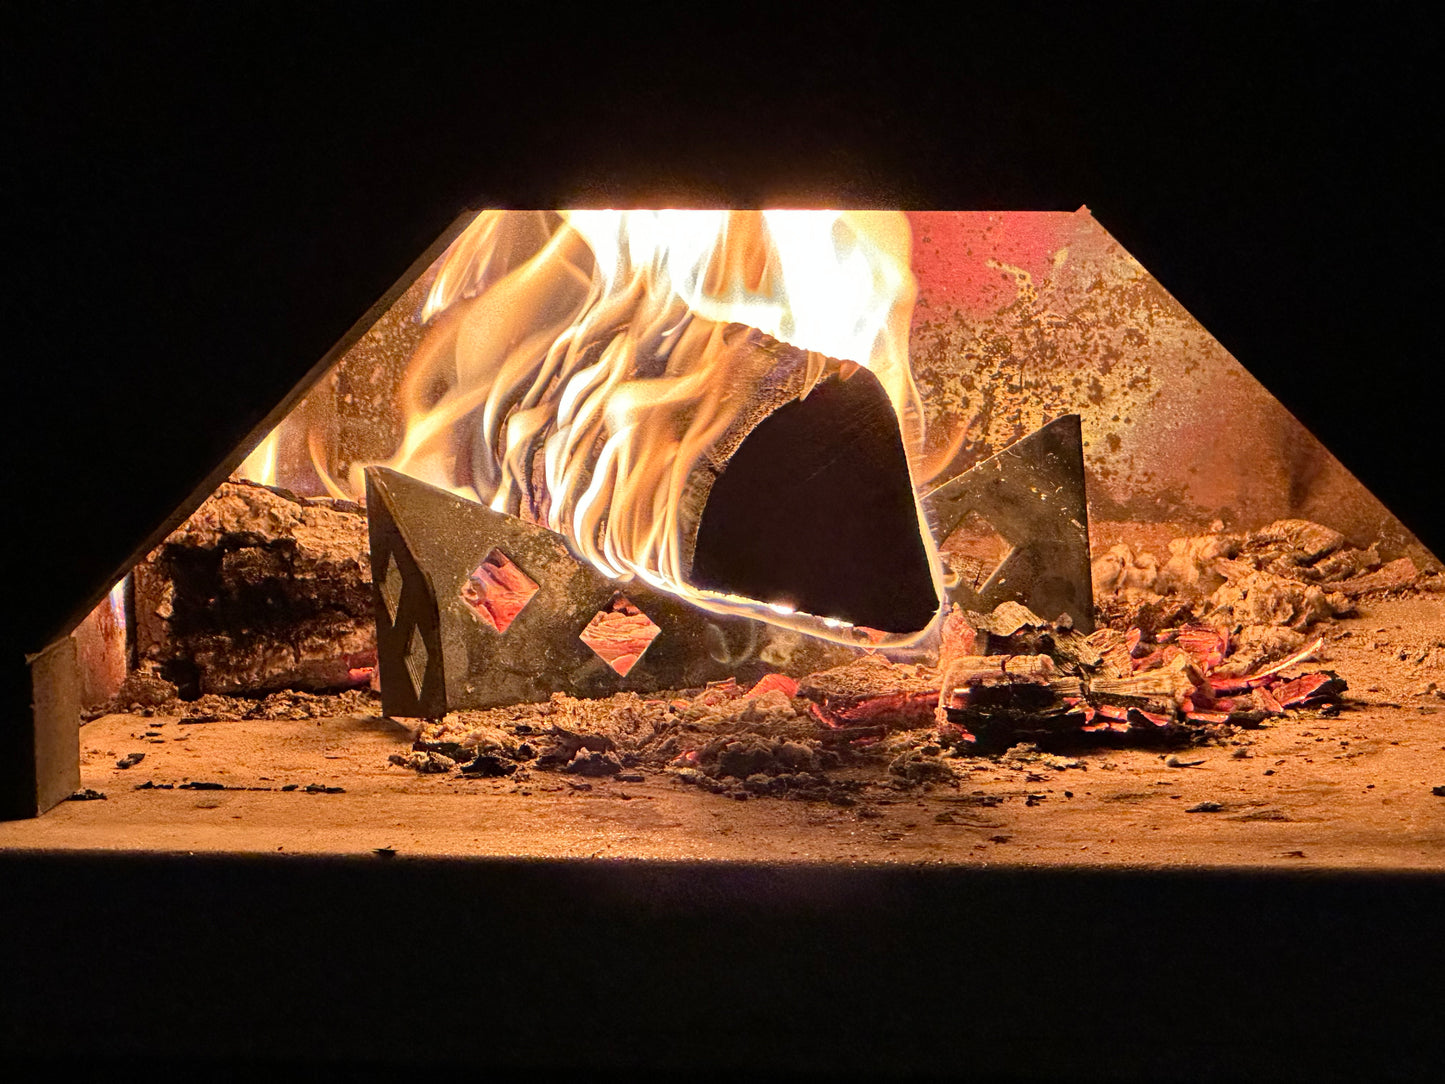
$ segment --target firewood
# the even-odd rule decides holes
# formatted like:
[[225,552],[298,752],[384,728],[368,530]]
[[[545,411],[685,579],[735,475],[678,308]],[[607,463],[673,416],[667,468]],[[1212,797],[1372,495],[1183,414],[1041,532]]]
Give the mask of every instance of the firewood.
[[[798,683],[797,695],[835,709],[850,707],[863,701],[889,695],[935,694],[938,688],[937,675],[923,668],[907,665],[896,665],[877,655],[866,655],[844,665],[810,675]],[[996,668],[1002,666],[1003,658],[996,658],[993,663]]]
[[1024,683],[1045,685],[1058,674],[1050,656],[1041,655],[1007,655],[957,656],[948,660],[946,668],[939,674],[938,697],[935,713],[936,720],[942,723],[958,689],[984,685]]
[[288,688],[314,690],[334,689],[367,682],[376,659],[366,521],[361,509],[352,502],[302,498],[254,484],[227,482],[135,569],[136,628],[138,665],[175,683],[184,697],[206,694],[256,694]]
[[1078,698],[1084,696],[1084,684],[1081,678],[1065,676],[1052,679],[1049,683],[1049,687],[1054,694],[1062,698]]
[[978,615],[972,623],[977,629],[999,637],[1009,637],[1023,629],[1037,629],[1047,627],[1050,623],[1017,601],[1006,601],[997,606],[992,612],[986,615]]
[[1211,626],[1194,624],[1185,626],[1177,630],[1172,638],[1173,642],[1190,655],[1197,666],[1207,672],[1219,666],[1229,652],[1229,636],[1226,630]]
[[1106,626],[1098,629],[1086,638],[1087,645],[1100,656],[1099,673],[1102,678],[1118,678],[1132,672],[1132,663],[1127,635],[1122,631]]
[[898,420],[879,381],[867,370],[847,362],[828,361],[817,374],[818,356],[762,340],[735,355],[742,369],[762,366],[767,376],[739,380],[739,388],[756,387],[753,409],[745,410],[689,475],[681,515],[686,577],[693,586],[766,602],[884,632],[913,632],[928,625],[939,604],[925,549]]
[[1074,672],[1099,670],[1105,663],[1104,655],[1091,644],[1091,638],[1073,629],[1056,629],[1050,634],[1054,647],[1054,656],[1065,669]]

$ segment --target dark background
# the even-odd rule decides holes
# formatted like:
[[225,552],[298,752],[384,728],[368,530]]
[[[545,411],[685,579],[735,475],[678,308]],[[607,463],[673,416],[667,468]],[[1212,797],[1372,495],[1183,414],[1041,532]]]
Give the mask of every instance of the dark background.
[[[942,21],[896,4],[890,20],[845,3],[793,20],[780,5],[729,5],[645,21],[628,8],[553,9],[524,27],[497,7],[284,5],[226,8],[11,6],[5,15],[3,195],[6,264],[2,401],[7,406],[5,659],[17,686],[6,719],[24,718],[22,650],[36,650],[463,208],[591,203],[787,203],[1072,210],[1082,204],[1438,554],[1445,549],[1438,480],[1439,350],[1434,340],[1439,236],[1437,37],[1426,5],[1002,5],[965,9]],[[1009,949],[990,950],[987,987],[919,989],[918,1016],[900,1015],[913,963],[886,950],[892,936],[918,961],[968,944],[968,909],[898,912],[870,931],[866,913],[827,930],[877,948],[837,955],[806,920],[777,957],[766,915],[721,957],[679,905],[675,951],[704,961],[683,983],[641,933],[589,971],[608,1027],[623,1027],[627,967],[671,975],[697,1024],[667,1056],[722,1054],[709,1029],[768,983],[807,974],[795,1039],[821,1041],[819,997],[886,972],[887,1028],[917,1020],[922,1051],[1008,1018],[1012,1041],[1045,1051],[1060,1019],[1100,1067],[1102,1044],[1152,1052],[1138,1073],[1166,1076],[1176,1038],[1184,1077],[1206,1043],[1230,1055],[1210,1075],[1251,1076],[1247,1049],[1267,1050],[1276,1076],[1421,1067],[1433,1000],[1423,916],[1438,913],[1439,888],[1243,878],[1244,901],[1185,877],[1139,897],[1139,881],[1074,890],[1070,907],[1053,881],[1007,899]],[[316,1057],[330,1058],[394,1007],[400,1029],[424,997],[422,971],[377,947],[414,891],[464,906],[472,873],[445,889],[399,880],[395,900],[343,877],[304,889],[316,904],[276,932],[235,918],[274,883],[274,870],[238,879],[192,864],[162,875],[134,865],[31,871],[7,930],[36,927],[7,1019],[30,1050],[68,1041],[80,1006],[91,1052],[122,1034],[151,1036],[150,1055],[204,1049],[155,1022],[202,1028],[224,1018],[231,1033],[255,1026],[256,1057],[267,1059],[268,1002],[283,988],[288,1012],[334,1011]],[[118,947],[164,912],[164,977],[137,978]],[[452,945],[449,994],[494,989],[484,979],[488,933]],[[213,974],[194,955],[224,939],[249,948],[244,975]],[[441,1057],[490,1053],[453,1002]],[[557,1025],[568,1058],[584,1063],[596,1020]],[[390,961],[373,977],[331,973],[357,945]],[[868,1031],[841,1024],[826,1035],[839,1064]],[[1109,936],[1079,935],[1078,908],[1111,918]],[[368,984],[370,1016],[344,1012],[351,980]],[[998,1007],[980,1017],[937,1010],[969,999]],[[1106,1017],[1099,1033],[1078,1029],[1075,1004]],[[511,1059],[545,1055],[551,1039],[531,1035]],[[1070,984],[1050,986],[1051,959],[1066,960]],[[533,974],[525,996],[546,1002],[549,979]],[[595,958],[551,949],[562,967]]]

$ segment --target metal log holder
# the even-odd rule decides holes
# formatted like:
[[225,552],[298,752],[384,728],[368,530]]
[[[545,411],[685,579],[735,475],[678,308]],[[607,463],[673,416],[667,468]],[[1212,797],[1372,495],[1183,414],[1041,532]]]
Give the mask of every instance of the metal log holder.
[[1010,544],[1010,551],[982,584],[976,587],[961,581],[948,587],[949,600],[967,610],[988,612],[1001,603],[1014,599],[1049,620],[1067,612],[1078,630],[1089,633],[1094,628],[1087,510],[1080,415],[1070,414],[1057,419],[925,494],[920,500],[935,537],[941,544],[974,511]]
[[[573,556],[561,535],[382,467],[367,470],[367,501],[383,711],[392,716],[435,719],[451,711],[541,701],[558,692],[580,697],[692,688],[730,677],[749,684],[771,671],[801,675],[848,661],[866,648],[835,644],[759,620],[716,615],[638,581],[620,584]],[[1082,631],[1093,628],[1087,524],[1079,417],[1063,417],[926,494],[921,502],[936,538],[944,540],[972,510],[988,521],[1013,547],[984,585],[950,584],[944,605],[983,611],[1011,598],[1048,617],[1067,612]],[[629,614],[640,650],[617,660],[590,634],[607,615]],[[499,582],[506,587],[498,607],[487,594]]]

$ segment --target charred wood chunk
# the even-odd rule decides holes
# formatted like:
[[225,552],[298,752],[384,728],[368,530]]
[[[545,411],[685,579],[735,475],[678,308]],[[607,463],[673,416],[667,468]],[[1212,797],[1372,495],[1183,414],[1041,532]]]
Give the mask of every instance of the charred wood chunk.
[[1410,557],[1402,557],[1373,572],[1352,577],[1332,586],[1332,590],[1337,591],[1348,597],[1352,597],[1372,592],[1394,590],[1411,585],[1419,577],[1419,571]]
[[698,525],[690,578],[695,585],[887,632],[909,632],[924,628],[935,615],[938,604],[897,419],[881,385],[866,369],[855,367],[822,380],[805,396],[782,405],[752,429],[726,463],[710,491]]
[[140,666],[174,683],[185,698],[208,694],[256,694],[289,688],[312,690],[336,689],[368,681],[376,659],[366,517],[353,502],[302,498],[254,484],[227,482],[135,569],[137,653]]

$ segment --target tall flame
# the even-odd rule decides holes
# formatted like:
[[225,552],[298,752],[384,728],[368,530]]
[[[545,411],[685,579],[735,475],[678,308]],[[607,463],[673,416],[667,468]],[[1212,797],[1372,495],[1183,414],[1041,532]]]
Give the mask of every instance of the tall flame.
[[[894,407],[918,482],[924,417],[908,363],[908,332],[915,296],[907,218],[900,212],[814,211],[581,210],[558,213],[491,211],[481,213],[443,255],[419,316],[429,331],[408,366],[401,393],[407,423],[401,444],[387,466],[544,525],[568,538],[580,556],[619,581],[636,577],[715,612],[747,615],[849,643],[863,635],[840,622],[791,613],[786,606],[697,590],[687,582],[687,518],[700,512],[699,471],[767,389],[804,397],[835,362],[864,365],[876,376]],[[940,584],[937,558],[920,509],[919,524]],[[363,489],[361,468],[354,465],[349,482],[354,493]],[[888,636],[883,642],[905,642],[915,635]],[[781,351],[765,337],[797,349]]]

